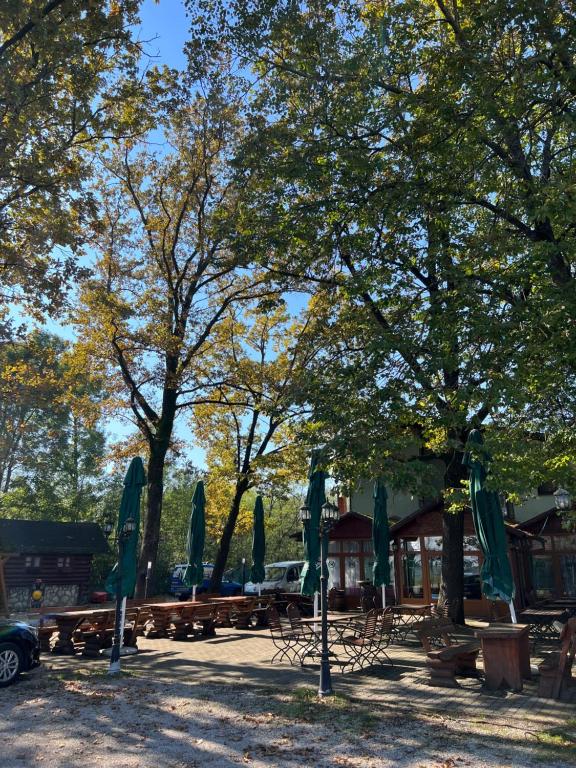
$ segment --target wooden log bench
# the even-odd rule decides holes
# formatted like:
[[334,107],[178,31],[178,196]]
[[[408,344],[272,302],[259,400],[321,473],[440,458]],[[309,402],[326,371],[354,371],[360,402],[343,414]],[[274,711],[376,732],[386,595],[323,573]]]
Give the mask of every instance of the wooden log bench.
[[455,641],[451,634],[454,630],[454,624],[441,618],[432,618],[427,621],[420,622],[416,633],[427,654],[427,667],[430,674],[429,685],[433,686],[454,688],[459,686],[455,676],[472,676],[477,677],[479,673],[476,664],[477,659],[480,649],[480,643],[475,640],[463,642]]
[[539,666],[539,683],[538,696],[546,698],[561,699],[566,697],[576,681],[572,676],[572,668],[576,651],[576,617],[568,620],[560,635],[561,649],[547,653]]

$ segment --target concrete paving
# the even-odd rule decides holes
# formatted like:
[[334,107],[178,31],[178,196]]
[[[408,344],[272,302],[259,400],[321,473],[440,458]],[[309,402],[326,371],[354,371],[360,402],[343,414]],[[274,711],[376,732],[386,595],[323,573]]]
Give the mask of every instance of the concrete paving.
[[[448,718],[483,720],[496,726],[500,722],[510,727],[510,722],[517,721],[525,732],[539,732],[552,728],[574,716],[576,701],[576,685],[570,701],[556,701],[537,697],[537,678],[525,682],[523,692],[485,690],[481,679],[460,679],[460,689],[447,689],[428,686],[424,651],[413,641],[388,648],[393,665],[380,666],[359,672],[343,674],[334,670],[332,677],[335,690],[355,700],[371,703],[374,708],[417,714],[441,713]],[[274,691],[305,687],[315,688],[318,683],[318,665],[304,667],[269,663],[275,650],[267,630],[241,630],[218,628],[216,638],[180,642],[167,639],[138,639],[139,654],[122,659],[123,669],[151,680],[169,683],[179,682],[192,686],[233,684]],[[84,668],[106,668],[106,660],[87,660],[77,657],[43,655],[44,664],[56,672]],[[532,656],[533,668],[537,665],[540,655]]]

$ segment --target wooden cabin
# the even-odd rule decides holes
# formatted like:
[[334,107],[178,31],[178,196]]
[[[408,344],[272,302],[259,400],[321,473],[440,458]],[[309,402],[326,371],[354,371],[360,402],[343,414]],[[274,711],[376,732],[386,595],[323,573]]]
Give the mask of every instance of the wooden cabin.
[[535,536],[532,548],[534,593],[537,598],[576,597],[576,524],[569,525],[567,520],[559,515],[555,507],[519,524],[522,529]]
[[74,605],[86,600],[90,581],[93,554],[109,552],[108,544],[100,526],[95,523],[71,523],[47,521],[0,519],[0,610],[17,612],[36,607]]

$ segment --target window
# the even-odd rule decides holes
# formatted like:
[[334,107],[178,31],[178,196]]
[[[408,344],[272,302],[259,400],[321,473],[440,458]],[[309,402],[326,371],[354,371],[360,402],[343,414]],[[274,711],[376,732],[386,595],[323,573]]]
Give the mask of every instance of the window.
[[328,548],[328,552],[331,553],[337,553],[341,551],[341,542],[338,540],[330,540],[329,543]]
[[404,573],[403,586],[403,596],[409,598],[423,598],[422,559],[421,554],[408,554],[403,556],[403,569]]
[[532,561],[533,579],[534,589],[538,598],[544,598],[551,597],[554,592],[554,585],[553,562],[551,554],[550,555],[538,556],[533,557]]
[[349,589],[358,587],[358,582],[360,579],[360,557],[347,556],[345,559],[345,587]]
[[431,551],[435,551],[442,552],[442,537],[425,537],[424,541],[424,545],[427,550]]
[[373,554],[373,541],[369,539],[367,540],[362,541],[362,550],[364,553]]
[[39,569],[41,564],[41,558],[38,556],[25,556],[25,566],[26,570],[30,570],[30,571]]
[[360,552],[360,541],[356,540],[342,540],[342,552],[356,553]]
[[464,599],[470,599],[479,600],[482,598],[480,574],[480,564],[478,556],[464,556]]
[[299,577],[299,576],[297,568],[292,567],[288,569],[287,574],[287,582],[294,582],[298,581]]
[[428,565],[431,595],[431,600],[438,600],[439,596],[441,579],[441,572],[442,558],[437,556],[428,558]]
[[420,538],[419,537],[415,538],[406,538],[401,540],[402,547],[405,551],[410,552],[420,552]]
[[69,569],[70,567],[70,557],[58,557],[57,561],[57,565],[58,569]]
[[328,589],[336,588],[340,588],[340,558],[327,558],[328,576]]

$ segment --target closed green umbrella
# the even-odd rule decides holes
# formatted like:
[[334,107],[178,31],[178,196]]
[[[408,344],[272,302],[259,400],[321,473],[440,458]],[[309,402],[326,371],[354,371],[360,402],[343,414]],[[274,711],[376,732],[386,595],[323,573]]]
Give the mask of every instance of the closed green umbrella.
[[389,526],[387,511],[387,492],[383,482],[379,477],[374,486],[373,542],[374,557],[373,572],[373,583],[375,587],[382,586],[382,605],[386,607],[385,586],[390,584],[389,543],[390,543]]
[[467,450],[462,461],[469,468],[470,492],[473,521],[484,560],[481,569],[482,592],[488,600],[502,600],[509,603],[512,621],[516,621],[514,607],[512,602],[515,592],[511,569],[509,562],[504,522],[498,495],[495,491],[486,489],[485,484],[487,472],[480,457],[489,462],[490,458],[483,447],[483,440],[479,430],[472,430],[468,438]]
[[[117,539],[122,542],[121,550],[122,554],[120,565],[121,578],[120,593],[122,597],[132,597],[135,588],[137,575],[137,555],[140,521],[140,504],[142,488],[146,483],[146,477],[141,457],[134,457],[131,462],[125,478],[117,526]],[[117,584],[118,562],[106,580],[106,590],[112,594],[117,594]],[[128,536],[122,536],[127,519],[133,520],[133,532]]]
[[320,590],[320,576],[318,568],[318,563],[320,552],[320,539],[319,530],[322,505],[326,502],[325,489],[325,480],[328,474],[317,468],[320,460],[321,450],[313,450],[309,474],[309,482],[305,505],[309,508],[310,519],[304,530],[305,561],[301,577],[301,594],[312,596]]
[[197,481],[192,501],[192,508],[186,544],[187,558],[187,566],[183,578],[184,583],[188,586],[192,586],[193,594],[193,599],[195,599],[196,586],[202,583],[204,575],[203,562],[205,539],[205,498],[204,485],[202,481]]
[[125,478],[117,527],[117,535],[119,550],[118,562],[106,581],[106,590],[116,594],[116,612],[114,638],[110,662],[110,673],[118,673],[120,669],[120,651],[122,643],[124,621],[126,606],[126,598],[133,595],[136,583],[137,573],[137,552],[139,536],[140,518],[140,507],[142,488],[146,483],[146,477],[141,457],[134,457],[131,462]]
[[264,511],[262,498],[259,494],[256,498],[254,510],[252,553],[252,565],[250,575],[250,579],[253,583],[258,585],[260,590],[260,586],[265,578],[264,562],[265,556],[265,540],[264,517]]

